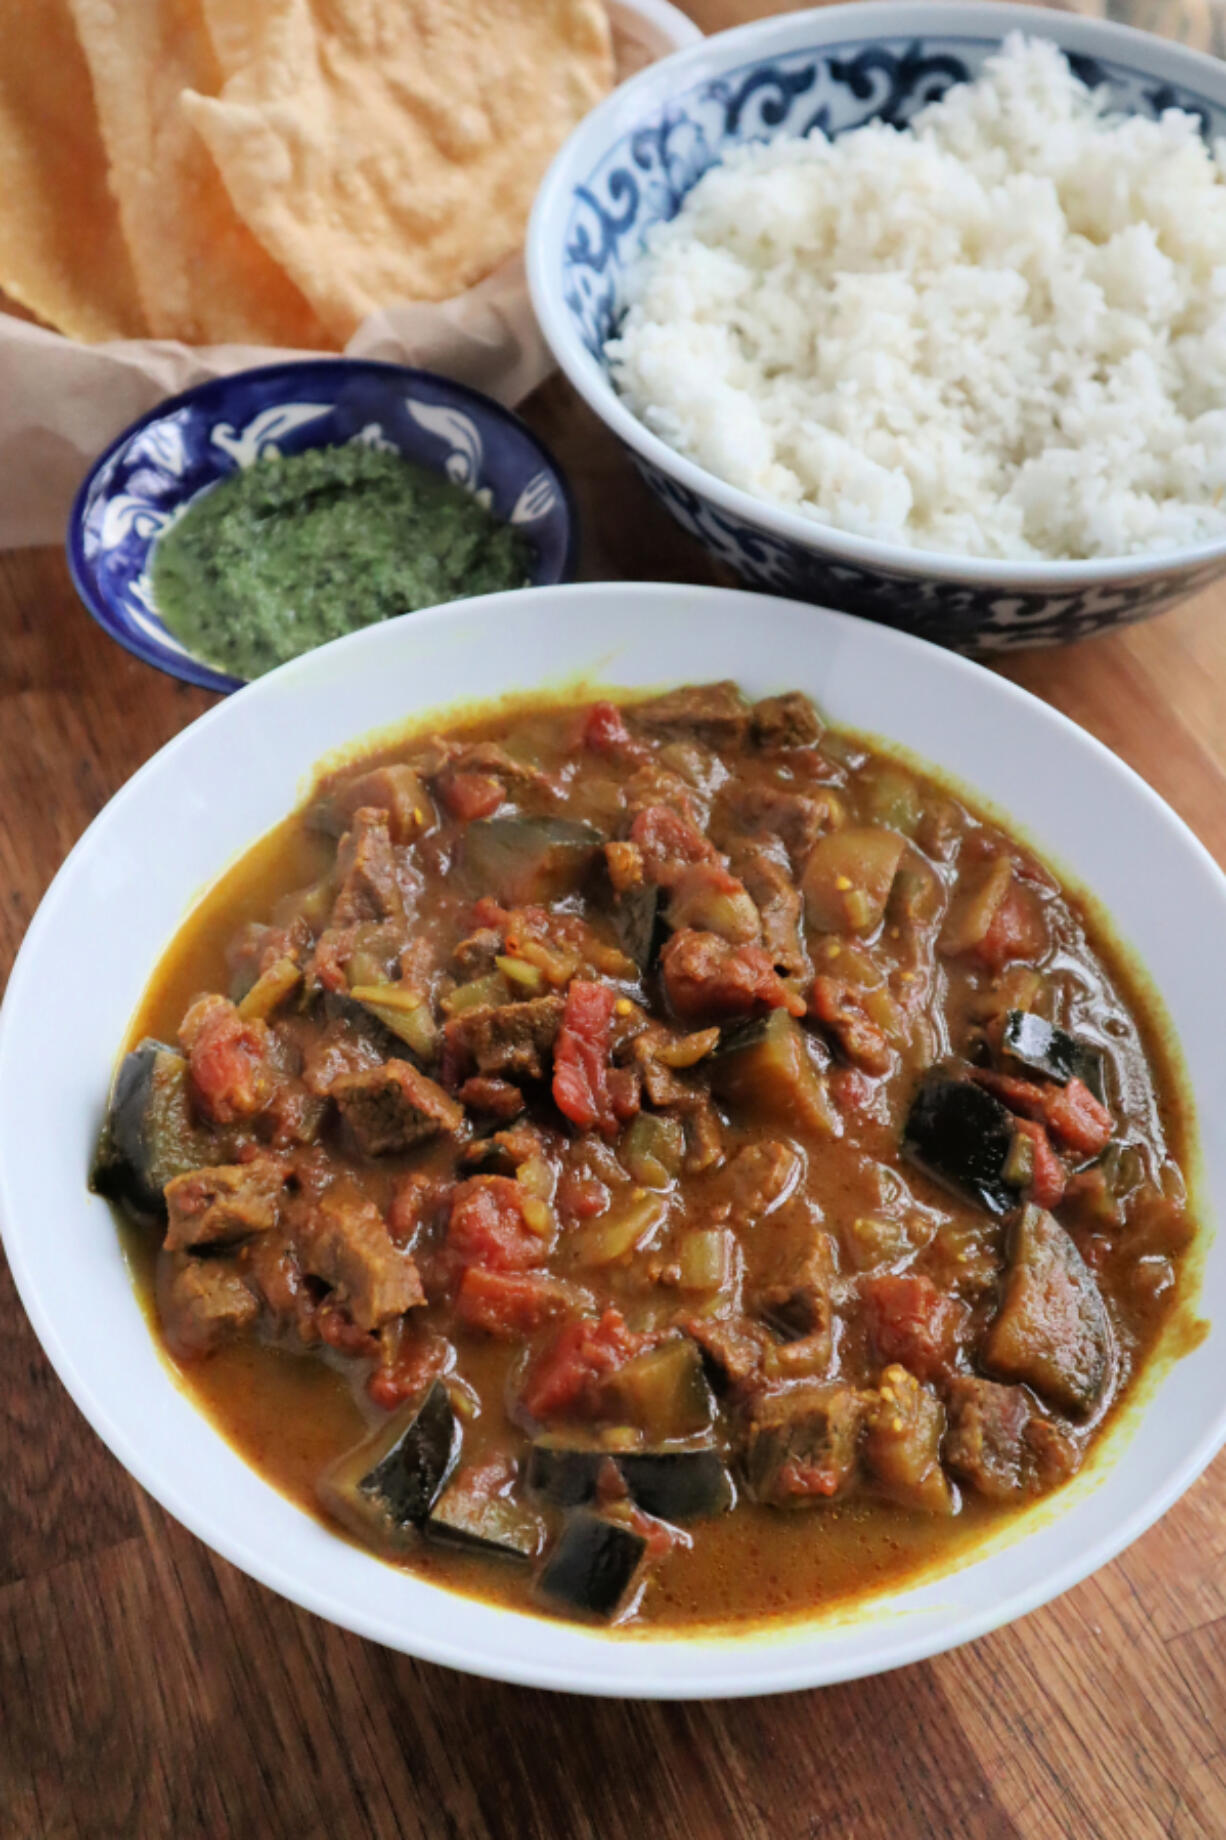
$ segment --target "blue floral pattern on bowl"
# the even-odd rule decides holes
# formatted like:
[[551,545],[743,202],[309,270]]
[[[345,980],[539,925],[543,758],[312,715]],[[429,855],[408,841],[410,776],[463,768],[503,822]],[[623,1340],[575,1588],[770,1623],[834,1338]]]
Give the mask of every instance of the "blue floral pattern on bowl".
[[153,595],[149,571],[155,542],[203,490],[263,457],[356,441],[403,457],[444,475],[526,536],[535,550],[532,586],[560,582],[574,573],[576,524],[569,488],[549,453],[519,419],[490,399],[433,373],[369,361],[331,359],[268,366],[209,381],[160,406],[118,439],[97,462],[80,489],[69,522],[68,557],[75,584],[89,611],[107,631],[140,658],[201,687],[227,693],[243,682],[193,656],[161,622]]
[[[808,43],[731,62],[718,40],[676,62],[701,75],[687,86],[681,69],[672,88],[639,78],[645,100],[638,119],[626,128],[628,107],[621,108],[617,132],[592,163],[570,165],[559,207],[543,214],[534,277],[537,307],[549,335],[552,308],[583,350],[554,349],[597,412],[606,415],[612,390],[602,349],[625,312],[625,277],[654,225],[672,218],[697,180],[729,151],[750,142],[820,130],[835,136],[875,118],[900,126],[956,83],[974,78],[1010,29],[1024,26],[1062,42],[1074,70],[1088,84],[1107,87],[1114,108],[1155,116],[1175,106],[1198,115],[1207,140],[1226,135],[1226,73],[1203,58],[1104,24],[1063,15],[965,4],[957,8],[912,5],[916,30],[873,34],[872,17],[898,22],[899,7],[839,7],[801,19],[765,21],[759,36],[808,36]],[[752,585],[856,612],[965,650],[1003,650],[1065,641],[1150,616],[1226,571],[1226,552],[1070,565],[1082,577],[1058,585],[1042,580],[1043,565],[950,566],[950,560],[892,547],[899,566],[847,554],[857,543],[816,522],[804,539],[782,532],[766,506],[762,520],[726,501],[745,496],[723,487],[717,501],[673,472],[659,444],[648,434],[649,457],[619,428],[641,476],[679,523]],[[754,27],[730,36],[729,44],[753,42]],[[1170,79],[1173,64],[1194,76],[1191,82]],[[855,15],[858,34],[843,36],[835,16],[847,27]],[[943,30],[923,30],[925,18],[939,19]],[[949,28],[951,13],[966,21],[965,30]],[[684,462],[678,472],[710,478]],[[1155,68],[1144,65],[1152,44]]]

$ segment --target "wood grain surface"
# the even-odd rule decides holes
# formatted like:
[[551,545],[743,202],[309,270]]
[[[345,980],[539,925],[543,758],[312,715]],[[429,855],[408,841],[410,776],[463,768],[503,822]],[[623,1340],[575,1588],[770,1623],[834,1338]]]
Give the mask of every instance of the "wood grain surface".
[[[481,1682],[412,1661],[327,1626],[250,1581],[185,1533],[129,1479],[78,1416],[41,1353],[0,1262],[0,1838],[18,1840],[414,1837],[515,1840],[843,1840],[1051,1840],[1220,1840],[1226,1833],[1226,1457],[1124,1557],[1046,1609],[957,1653],[877,1679],[818,1692],[732,1704],[645,1705],[542,1694]],[[136,663],[101,634],[78,604],[58,552],[0,556],[0,970],[5,974],[39,898],[73,841],[133,770],[213,700]],[[1219,589],[1155,622],[1069,650],[1025,655],[1007,673],[1099,736],[1164,796],[1226,865],[1226,591]],[[717,579],[704,555],[656,507],[601,429],[556,379],[527,409],[575,479],[585,519],[584,572],[589,578]],[[691,10],[708,28],[770,10],[752,0],[692,0]]]

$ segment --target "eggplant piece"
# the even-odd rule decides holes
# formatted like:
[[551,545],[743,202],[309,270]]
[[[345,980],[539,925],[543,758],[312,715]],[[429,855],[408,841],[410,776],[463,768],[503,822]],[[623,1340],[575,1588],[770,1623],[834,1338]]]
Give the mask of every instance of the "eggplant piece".
[[516,905],[537,904],[548,905],[580,890],[592,869],[604,837],[593,827],[580,821],[551,817],[496,817],[470,823],[463,834],[462,859],[466,873],[481,892]]
[[646,1553],[647,1539],[625,1524],[582,1508],[571,1516],[547,1560],[537,1582],[539,1591],[561,1608],[609,1619],[622,1607],[640,1573]]
[[796,1020],[780,1007],[760,1019],[725,1029],[720,1046],[710,1063],[712,1092],[734,1104],[740,1117],[789,1127],[803,1133],[836,1138],[842,1129],[822,1079],[809,1054],[806,1039]]
[[707,1431],[712,1423],[713,1403],[698,1348],[690,1338],[678,1335],[635,1357],[606,1379],[605,1394],[614,1421],[638,1427],[652,1444],[691,1437]]
[[445,1489],[424,1521],[423,1531],[435,1542],[486,1557],[528,1562],[536,1558],[542,1544],[543,1530],[539,1517],[523,1504],[503,1496],[481,1497],[464,1488],[462,1481]]
[[1018,1204],[1018,1192],[1003,1176],[1013,1145],[1016,1121],[1001,1103],[979,1086],[938,1073],[927,1074],[913,1099],[903,1132],[902,1151],[938,1181],[997,1215],[1009,1213]]
[[619,1454],[614,1459],[635,1503],[648,1514],[673,1523],[730,1511],[735,1499],[730,1474],[713,1445],[696,1449],[647,1451]]
[[646,972],[658,956],[665,934],[662,911],[662,891],[658,886],[644,882],[611,895],[609,904],[611,916],[619,945],[641,972]]
[[543,1499],[563,1507],[578,1507],[593,1500],[601,1467],[610,1462],[616,1466],[636,1504],[646,1512],[663,1519],[675,1521],[728,1511],[734,1498],[730,1476],[714,1445],[683,1449],[619,1450],[571,1443],[547,1435],[537,1439],[530,1449],[527,1474],[529,1487]]
[[316,1490],[324,1508],[366,1543],[396,1550],[410,1545],[440,1496],[457,1463],[462,1435],[445,1384],[435,1379],[423,1399],[398,1412],[386,1426],[335,1462],[319,1479]]
[[165,1216],[164,1186],[169,1179],[205,1166],[232,1161],[225,1139],[196,1125],[190,1108],[187,1061],[176,1050],[152,1038],[146,1038],[125,1056],[114,1082],[106,1122],[91,1175],[91,1185],[97,1193],[151,1217]]
[[1023,1208],[1013,1229],[1010,1266],[999,1311],[988,1330],[980,1351],[980,1363],[993,1375],[1007,1381],[1023,1382],[1058,1410],[1083,1419],[1097,1407],[1107,1389],[1113,1365],[1114,1345],[1110,1321],[1099,1287],[1069,1234],[1050,1214],[1031,1204]]
[[1079,1079],[1101,1103],[1106,1102],[1105,1057],[1101,1050],[1080,1041],[1062,1029],[1031,1013],[1021,1010],[1011,1010],[1006,1014],[1001,1040],[1002,1050],[1023,1066],[1061,1084],[1066,1084],[1073,1078]]
[[600,1469],[614,1454],[610,1450],[590,1445],[577,1445],[547,1434],[535,1439],[529,1450],[526,1478],[528,1488],[541,1498],[562,1507],[576,1507],[593,1499]]
[[812,1507],[849,1492],[856,1481],[860,1440],[868,1405],[868,1396],[841,1382],[813,1380],[779,1392],[762,1392],[750,1400],[742,1427],[743,1435],[742,1457],[749,1493],[758,1502],[781,1508]]

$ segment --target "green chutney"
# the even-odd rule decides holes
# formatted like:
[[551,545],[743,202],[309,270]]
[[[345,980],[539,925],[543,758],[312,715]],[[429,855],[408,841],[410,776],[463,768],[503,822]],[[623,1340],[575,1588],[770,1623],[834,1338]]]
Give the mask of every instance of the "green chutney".
[[167,628],[200,660],[243,678],[254,678],[295,656],[357,629],[437,602],[526,585],[534,556],[529,542],[459,486],[398,456],[353,443],[261,459],[202,494],[157,541],[151,579],[157,608]]

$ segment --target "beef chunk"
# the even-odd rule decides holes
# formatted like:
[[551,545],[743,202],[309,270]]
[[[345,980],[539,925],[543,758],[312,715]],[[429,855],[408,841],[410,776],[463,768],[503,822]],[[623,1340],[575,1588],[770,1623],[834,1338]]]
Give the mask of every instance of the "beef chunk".
[[959,1376],[949,1382],[945,1393],[949,1424],[944,1447],[944,1461],[955,1474],[992,1500],[1010,1500],[1026,1488],[1024,1439],[1031,1414],[1029,1401],[1021,1386],[1004,1386],[977,1377]]
[[563,997],[552,995],[526,1001],[471,1009],[447,1022],[444,1033],[449,1053],[464,1065],[474,1065],[478,1073],[516,1079],[542,1079],[545,1074],[544,1056],[551,1051],[562,1023],[565,1005]]
[[1048,1214],[1032,1204],[1023,1209],[1013,1229],[1011,1259],[1001,1309],[989,1329],[982,1350],[983,1365],[1005,1379],[1026,1382],[1054,1406],[1079,1416],[1087,1415],[1100,1401],[1108,1381],[1112,1348],[1110,1324],[1099,1289],[1068,1233]]
[[360,1330],[374,1330],[425,1301],[417,1267],[410,1255],[395,1245],[377,1207],[368,1199],[332,1190],[303,1210],[302,1218],[296,1223],[296,1238],[304,1271],[328,1284]]
[[391,841],[400,845],[408,845],[434,825],[434,813],[429,796],[417,773],[408,765],[392,762],[335,783],[317,809],[313,820],[325,829],[338,833],[352,825],[358,812],[365,809],[384,813]]
[[355,812],[351,828],[342,838],[337,855],[338,891],[331,918],[332,928],[343,928],[359,922],[397,919],[403,915],[403,902],[397,878],[395,857],[390,835],[388,813],[379,809],[363,808]]
[[752,1402],[746,1419],[743,1458],[749,1490],[757,1501],[783,1507],[812,1505],[848,1491],[855,1478],[858,1462],[858,1448],[866,1411],[866,1397],[846,1384],[810,1381],[779,1392],[760,1393]]
[[669,1002],[676,1016],[685,1023],[719,1021],[746,1017],[759,1013],[763,1007],[782,1007],[794,1014],[803,1013],[804,1004],[780,979],[767,952],[754,944],[732,945],[714,933],[684,929],[674,934],[661,955],[661,971]]
[[764,1219],[791,1194],[804,1171],[804,1158],[790,1142],[767,1138],[750,1144],[741,1149],[720,1175],[713,1193],[713,1208],[718,1217],[745,1223],[755,1223]]
[[361,1151],[372,1156],[403,1151],[420,1141],[443,1132],[456,1133],[464,1120],[463,1108],[439,1086],[408,1063],[394,1058],[368,1071],[344,1074],[333,1081],[329,1090]]
[[685,1147],[683,1169],[686,1174],[697,1174],[717,1167],[724,1161],[723,1133],[719,1115],[709,1098],[704,1096],[694,1105],[684,1108],[682,1120],[685,1134]]
[[871,1341],[882,1361],[899,1361],[923,1380],[951,1373],[957,1362],[968,1317],[967,1306],[959,1299],[942,1291],[925,1275],[911,1272],[874,1274],[861,1279],[861,1292]]
[[754,1299],[758,1312],[786,1338],[802,1337],[809,1341],[813,1364],[825,1370],[831,1355],[833,1314],[831,1288],[836,1269],[834,1243],[827,1231],[807,1225],[800,1243],[785,1244],[777,1273],[759,1287]]
[[457,1096],[461,1104],[475,1111],[505,1121],[517,1116],[526,1108],[523,1092],[511,1083],[493,1076],[475,1075],[466,1080],[459,1090]]
[[703,1102],[703,1090],[692,1080],[681,1076],[700,1063],[719,1045],[718,1028],[684,1034],[651,1021],[631,1039],[630,1051],[639,1070],[650,1102],[656,1107],[675,1107],[680,1110],[697,1109]]
[[749,722],[749,708],[735,682],[726,680],[706,685],[684,687],[637,706],[632,712],[640,726],[657,735],[697,738],[715,748],[739,745],[745,737]]
[[940,1462],[940,1448],[945,1426],[945,1415],[939,1399],[900,1365],[891,1365],[884,1370],[879,1389],[868,1407],[864,1459],[880,1490],[890,1499],[906,1507],[942,1514],[953,1513],[952,1493]]
[[752,786],[733,790],[727,796],[727,806],[736,821],[749,832],[778,837],[786,851],[794,871],[801,870],[819,836],[829,827],[836,809],[833,792],[811,796],[766,786]]
[[789,975],[806,980],[812,976],[812,965],[803,940],[802,923],[802,899],[785,863],[764,845],[750,844],[742,847],[735,857],[735,865],[759,914],[762,942],[776,967]]
[[751,734],[755,743],[761,748],[802,747],[815,745],[821,739],[822,723],[811,700],[801,692],[789,692],[780,695],[761,699],[753,705],[750,715]]
[[305,1281],[294,1238],[288,1230],[281,1228],[258,1236],[242,1247],[235,1259],[246,1280],[262,1299],[265,1306],[284,1327],[296,1330],[304,1341],[314,1340],[313,1323],[315,1301]]
[[1082,1461],[1082,1451],[1071,1434],[1035,1412],[1031,1418],[1024,1434],[1029,1470],[1038,1489],[1049,1489],[1063,1483],[1077,1471]]
[[453,951],[451,963],[459,975],[465,982],[494,972],[496,959],[504,950],[503,936],[497,929],[482,926],[458,942]]
[[198,1110],[216,1124],[226,1125],[258,1115],[268,1103],[281,1077],[271,1057],[276,1043],[266,1023],[243,1020],[232,1001],[213,993],[198,999],[188,1010],[180,1026],[179,1040],[188,1058],[191,1088]]
[[436,772],[459,772],[485,774],[501,780],[508,787],[518,784],[552,791],[552,782],[540,768],[511,754],[498,743],[487,741],[457,744],[443,741],[442,745],[452,750],[451,758],[439,767]]
[[168,1213],[168,1226],[164,1244],[168,1251],[228,1243],[271,1230],[277,1223],[279,1205],[287,1175],[286,1166],[277,1159],[261,1155],[244,1164],[215,1166],[176,1176],[166,1184],[164,1192]]
[[879,1076],[889,1072],[894,1062],[894,1055],[886,1036],[869,1014],[866,1001],[868,994],[863,988],[848,981],[819,975],[814,982],[812,997],[813,1011],[835,1040],[843,1054],[850,1063],[870,1075]]
[[377,1068],[382,1065],[383,1054],[375,1038],[375,1028],[357,1020],[356,1005],[346,1005],[351,1014],[329,1020],[321,1031],[312,1031],[307,1041],[302,1061],[302,1080],[308,1091],[320,1097],[327,1097],[337,1079]]
[[189,1355],[209,1353],[223,1341],[252,1327],[259,1315],[259,1302],[230,1261],[217,1258],[201,1259],[179,1251],[162,1262],[159,1272],[158,1298],[159,1314],[172,1351]]
[[765,1353],[770,1338],[761,1326],[743,1317],[723,1319],[696,1316],[679,1319],[679,1325],[700,1348],[708,1374],[719,1390],[744,1389],[761,1378]]

